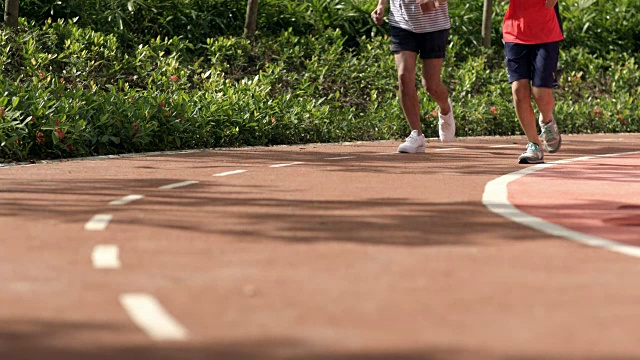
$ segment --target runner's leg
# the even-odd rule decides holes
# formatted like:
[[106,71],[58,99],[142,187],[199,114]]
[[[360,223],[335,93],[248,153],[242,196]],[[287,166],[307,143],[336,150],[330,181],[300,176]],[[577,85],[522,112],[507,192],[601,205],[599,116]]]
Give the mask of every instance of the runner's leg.
[[528,79],[523,79],[512,82],[512,89],[513,101],[517,117],[529,142],[540,145],[537,129],[537,121],[531,101],[531,88]]
[[415,83],[417,53],[410,51],[399,51],[394,54],[398,75],[398,94],[401,106],[405,116],[412,130],[417,130],[419,135],[423,133],[420,121],[420,106]]
[[440,59],[423,59],[422,64],[422,85],[434,101],[438,103],[441,115],[447,115],[451,110],[448,100],[449,96],[449,92],[445,85],[441,81],[441,70],[443,59],[439,58]]

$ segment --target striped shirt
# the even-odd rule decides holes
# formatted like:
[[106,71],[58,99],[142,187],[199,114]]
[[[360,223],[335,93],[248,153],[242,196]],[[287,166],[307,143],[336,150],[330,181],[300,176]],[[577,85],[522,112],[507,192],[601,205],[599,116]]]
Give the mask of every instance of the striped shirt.
[[423,13],[417,0],[390,0],[389,25],[399,27],[415,33],[425,33],[443,30],[451,27],[448,9],[448,2],[441,3],[439,7],[432,12]]

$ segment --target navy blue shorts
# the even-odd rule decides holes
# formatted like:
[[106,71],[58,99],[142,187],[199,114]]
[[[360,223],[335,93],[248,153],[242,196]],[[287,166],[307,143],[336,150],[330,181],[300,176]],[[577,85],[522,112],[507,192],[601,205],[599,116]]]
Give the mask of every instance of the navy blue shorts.
[[411,51],[419,54],[421,59],[439,59],[445,57],[448,40],[448,29],[433,32],[421,33],[415,33],[399,27],[391,26],[390,30],[391,44],[391,50],[395,53],[401,51]]
[[549,88],[553,88],[558,86],[557,77],[556,78],[560,43],[556,42],[537,44],[525,44],[506,42],[504,46],[509,83],[519,80],[525,79],[529,79],[534,87]]

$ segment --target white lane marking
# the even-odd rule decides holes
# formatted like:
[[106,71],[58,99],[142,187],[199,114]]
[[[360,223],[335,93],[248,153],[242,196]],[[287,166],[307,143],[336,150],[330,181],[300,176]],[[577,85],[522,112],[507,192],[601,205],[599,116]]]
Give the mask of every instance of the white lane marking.
[[514,144],[508,144],[506,145],[494,145],[489,147],[494,148],[500,148],[513,147],[517,147],[520,145]]
[[215,176],[219,177],[232,175],[246,172],[248,170],[233,170],[235,171],[230,171],[216,174],[212,175]]
[[271,165],[270,167],[274,168],[283,167],[291,166],[295,165],[304,164],[304,162],[292,162],[294,163],[289,163],[279,164]]
[[172,189],[187,186],[191,185],[196,184],[199,182],[197,181],[185,181],[181,182],[160,186],[159,189]]
[[398,152],[382,152],[380,153],[374,153],[370,155],[392,155],[401,154]]
[[341,157],[337,157],[325,158],[327,160],[335,160],[348,159],[355,158],[355,156],[345,156]]
[[84,226],[85,231],[101,231],[105,230],[111,220],[112,220],[113,216],[112,214],[95,214]]
[[92,263],[94,268],[99,269],[118,269],[122,266],[119,257],[119,249],[117,245],[107,244],[102,244],[94,246],[92,253]]
[[144,195],[140,195],[135,194],[131,195],[128,195],[120,199],[109,202],[109,205],[119,206],[120,205],[124,205],[140,199],[144,198]]
[[439,151],[445,151],[460,150],[464,148],[454,147],[452,148],[439,148],[434,150]]
[[614,154],[591,156],[562,160],[550,163],[533,166],[502,176],[487,183],[484,191],[482,200],[484,205],[491,211],[499,215],[518,223],[551,235],[561,237],[589,246],[601,248],[611,251],[634,257],[640,257],[640,247],[620,243],[599,237],[572,230],[565,227],[548,222],[542,219],[519,210],[508,201],[508,184],[513,181],[532,173],[555,165],[564,164],[576,161],[581,161],[601,157],[608,157],[640,154],[640,151]]
[[133,322],[139,327],[152,339],[158,341],[172,341],[185,340],[188,335],[188,331],[166,311],[156,298],[148,294],[142,293],[125,293],[120,296],[119,300]]

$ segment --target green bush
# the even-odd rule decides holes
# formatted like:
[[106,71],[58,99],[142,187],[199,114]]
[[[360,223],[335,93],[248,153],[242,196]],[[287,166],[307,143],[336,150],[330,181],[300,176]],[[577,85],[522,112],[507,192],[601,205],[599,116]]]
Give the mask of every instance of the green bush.
[[[0,30],[0,63],[3,75],[0,80],[0,158],[8,161],[224,146],[265,145],[401,138],[409,131],[396,97],[396,72],[385,27],[373,27],[368,15],[377,1],[340,0],[292,1],[261,0],[259,34],[253,43],[241,37],[245,1],[201,0],[162,0],[158,1],[90,0],[63,2],[22,0],[23,17],[18,31]],[[564,133],[638,131],[640,113],[636,99],[640,97],[640,81],[636,54],[638,43],[638,8],[634,2],[611,3],[563,2],[567,40],[562,45],[556,113]],[[494,10],[494,40],[491,50],[478,46],[482,2],[450,2],[453,26],[443,76],[455,105],[458,136],[520,134],[504,69],[499,19],[507,5],[499,3]],[[424,131],[429,136],[437,136],[436,104],[421,90]],[[609,23],[608,36],[596,31]],[[597,4],[610,15],[594,11]],[[591,15],[583,20],[579,15],[582,10]],[[626,14],[612,14],[624,8]]]

